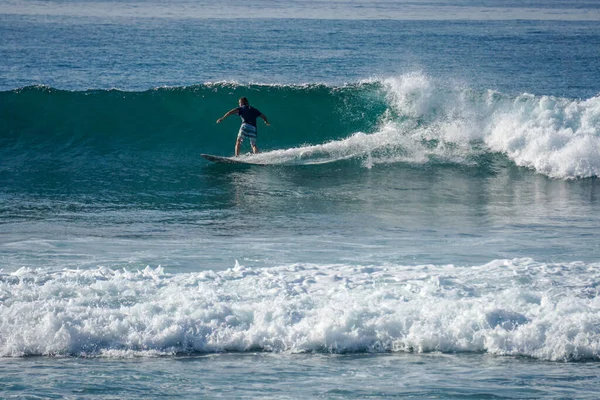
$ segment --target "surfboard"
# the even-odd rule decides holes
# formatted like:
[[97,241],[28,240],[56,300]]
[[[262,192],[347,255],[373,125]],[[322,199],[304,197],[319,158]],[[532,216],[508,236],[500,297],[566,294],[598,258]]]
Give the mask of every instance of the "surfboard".
[[229,164],[252,165],[265,165],[263,164],[257,163],[250,161],[246,158],[242,159],[235,157],[229,157],[219,156],[207,154],[199,154],[204,158],[209,161],[216,163],[225,164]]

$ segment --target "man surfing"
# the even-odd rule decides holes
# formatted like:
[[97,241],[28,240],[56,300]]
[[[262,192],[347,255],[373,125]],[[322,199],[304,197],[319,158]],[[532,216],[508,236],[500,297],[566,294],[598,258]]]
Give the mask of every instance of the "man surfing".
[[258,149],[256,145],[257,131],[257,119],[258,117],[262,118],[267,126],[270,126],[267,117],[257,109],[250,106],[247,98],[242,96],[239,100],[239,107],[233,109],[228,112],[222,117],[215,122],[219,123],[229,116],[236,114],[240,116],[242,120],[242,123],[239,130],[235,146],[235,157],[239,156],[240,147],[244,139],[247,138],[250,140],[251,147],[254,154],[258,153]]

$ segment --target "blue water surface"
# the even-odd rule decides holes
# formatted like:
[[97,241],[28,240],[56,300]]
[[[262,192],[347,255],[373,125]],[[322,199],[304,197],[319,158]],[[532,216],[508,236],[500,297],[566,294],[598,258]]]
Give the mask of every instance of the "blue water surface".
[[[238,2],[64,1],[33,2],[10,0],[0,5],[0,91],[7,92],[34,85],[70,91],[117,89],[134,94],[164,86],[177,89],[214,82],[236,82],[244,87],[295,86],[277,102],[284,108],[306,87],[374,82],[387,88],[389,109],[368,122],[369,132],[352,132],[361,149],[370,145],[368,134],[396,131],[432,152],[420,160],[406,143],[345,158],[326,151],[325,164],[235,168],[211,165],[180,150],[170,153],[130,125],[137,142],[113,137],[69,136],[74,125],[52,121],[56,147],[32,139],[45,129],[33,124],[19,130],[15,115],[0,114],[15,127],[0,137],[8,161],[0,160],[0,353],[0,396],[10,398],[392,398],[597,398],[600,351],[597,276],[600,249],[596,233],[600,218],[600,194],[593,153],[599,134],[600,54],[600,5],[594,1],[373,1],[296,1]],[[480,152],[482,127],[460,135],[493,102],[525,110],[516,128],[533,126],[507,143]],[[213,308],[202,309],[207,342],[219,335],[228,345],[208,353],[188,351],[195,344],[181,343],[190,328],[173,323],[196,296],[178,297],[177,288],[196,289],[199,298],[214,289]],[[243,316],[226,314],[236,298],[233,288],[250,291],[257,269],[274,278]],[[353,142],[325,132],[321,141],[295,143],[295,147],[297,158],[331,142],[353,150]],[[432,313],[436,303],[461,305],[480,302],[457,317],[455,325]],[[311,334],[293,336],[311,321],[302,317],[312,310],[324,310]],[[283,121],[269,114],[275,132],[283,136],[291,123],[300,132],[303,121]],[[518,284],[496,295],[487,291],[511,273]],[[229,147],[206,139],[218,153],[232,151],[237,124],[216,132],[232,131]],[[405,306],[418,316],[408,322],[384,319]],[[151,280],[160,296],[143,303],[143,286]],[[352,304],[367,291],[361,310],[343,308],[345,289]],[[572,153],[557,151],[571,138],[584,138]],[[406,275],[377,280],[379,270],[406,271]],[[169,280],[153,269],[160,267],[182,286],[169,287]],[[321,276],[331,284],[307,294]],[[297,298],[303,299],[293,311],[280,305]],[[269,324],[283,315],[286,323],[278,331]],[[480,270],[486,267],[506,274],[491,278]],[[53,151],[64,148],[68,157],[56,161]],[[308,280],[301,271],[315,267],[319,272]],[[113,121],[98,110],[105,128]],[[202,115],[198,119],[214,121],[221,115]],[[180,115],[170,102],[166,114]],[[394,348],[396,342],[423,345]],[[443,140],[453,133],[465,140]],[[234,108],[238,89],[230,89]],[[118,341],[108,331],[123,333]],[[571,173],[575,164],[584,174]],[[95,142],[102,151],[88,150]]]

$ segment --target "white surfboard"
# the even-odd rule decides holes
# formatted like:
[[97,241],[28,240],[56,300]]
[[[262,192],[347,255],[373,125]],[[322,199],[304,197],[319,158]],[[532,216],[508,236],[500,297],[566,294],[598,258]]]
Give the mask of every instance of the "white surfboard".
[[229,157],[219,156],[207,154],[199,154],[204,158],[211,162],[225,164],[230,164],[253,165],[264,165],[264,164],[253,162],[245,157],[242,159],[238,157]]

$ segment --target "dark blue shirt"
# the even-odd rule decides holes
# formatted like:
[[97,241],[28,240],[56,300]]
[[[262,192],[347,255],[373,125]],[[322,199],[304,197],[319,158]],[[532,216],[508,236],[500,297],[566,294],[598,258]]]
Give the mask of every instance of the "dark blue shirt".
[[255,127],[257,126],[257,119],[262,113],[257,109],[250,106],[237,107],[238,114],[241,118],[243,122],[251,125]]

